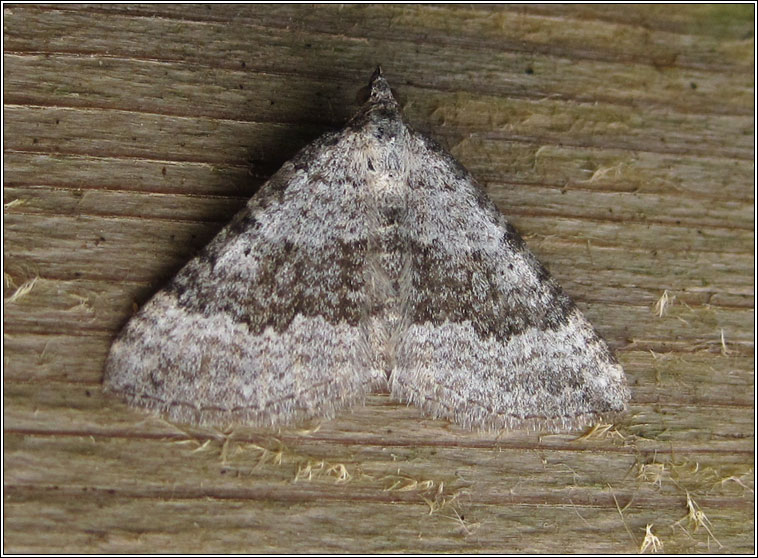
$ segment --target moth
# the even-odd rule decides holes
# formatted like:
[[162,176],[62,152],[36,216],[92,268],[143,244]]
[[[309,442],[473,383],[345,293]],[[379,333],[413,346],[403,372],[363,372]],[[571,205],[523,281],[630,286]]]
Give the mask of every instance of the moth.
[[388,391],[393,399],[418,406],[428,414],[474,429],[578,426],[625,411],[630,395],[623,370],[605,342],[536,258],[471,175],[444,149],[409,126],[380,68],[370,79],[367,100],[341,131],[324,134],[281,167],[224,229],[127,323],[112,345],[105,368],[104,387],[134,405],[156,410],[179,422],[212,425],[240,424],[278,426],[313,418],[328,418],[374,391]]

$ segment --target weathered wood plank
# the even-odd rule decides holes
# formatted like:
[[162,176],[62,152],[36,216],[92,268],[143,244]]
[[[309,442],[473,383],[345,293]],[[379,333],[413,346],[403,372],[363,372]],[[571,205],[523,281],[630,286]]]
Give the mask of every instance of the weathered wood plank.
[[[727,221],[734,228],[751,229],[752,209],[750,202],[720,198],[706,201],[693,196],[683,196],[675,193],[613,192],[584,188],[580,185],[557,187],[534,185],[491,183],[486,185],[498,205],[511,212],[610,220],[618,222],[637,222],[680,225],[695,228],[722,228]],[[134,192],[129,177],[103,177],[103,182],[119,180],[124,189],[112,190],[82,184],[75,188],[49,185],[56,182],[65,170],[57,170],[52,177],[38,175],[36,184],[21,185],[26,169],[10,166],[5,168],[10,184],[5,190],[5,204],[13,203],[16,199],[24,206],[17,209],[24,212],[98,215],[109,209],[110,214],[150,218],[166,218],[172,214],[174,219],[193,220],[207,220],[209,216],[220,220],[242,206],[247,198],[232,195],[235,189],[240,195],[243,190],[241,183],[250,179],[241,170],[236,177],[240,184],[235,188],[235,179],[225,178],[231,184],[224,184],[225,195],[194,195],[163,193],[164,185],[174,188],[177,180],[183,181],[187,171],[179,173],[181,178],[176,177],[166,180],[165,175],[133,177],[141,184],[153,183],[154,192]],[[22,154],[30,160],[39,157]],[[252,193],[255,188],[250,186],[247,193]],[[172,207],[173,213],[167,213],[167,207]],[[209,168],[204,174],[213,174]],[[165,171],[156,169],[161,175]]]
[[[311,79],[293,80],[284,76],[217,70],[212,79],[187,70],[179,63],[159,64],[137,60],[83,58],[76,56],[60,57],[25,55],[5,55],[5,62],[13,90],[6,100],[7,104],[48,106],[62,104],[73,107],[153,113],[180,117],[197,116],[196,106],[204,117],[221,120],[268,122],[309,121],[331,126],[347,117],[355,103],[353,84],[325,83]],[[633,107],[609,103],[569,103],[560,100],[544,99],[538,102],[472,93],[467,95],[423,90],[411,86],[404,89],[414,100],[406,111],[408,119],[422,123],[421,128],[453,122],[455,133],[486,132],[489,138],[496,138],[501,130],[502,140],[527,140],[538,131],[538,141],[664,153],[694,153],[749,158],[751,152],[750,135],[752,121],[750,116],[700,115],[653,110],[641,114]],[[94,75],[86,91],[66,93],[70,86],[61,69]],[[157,77],[168,78],[175,82],[169,91],[155,88]],[[123,76],[124,82],[117,90],[113,89],[114,76]],[[327,103],[339,107],[330,111]],[[696,130],[701,141],[694,140]]]
[[[24,331],[19,333],[6,331],[3,340],[3,344],[5,355],[3,371],[4,381],[28,382],[53,381],[87,384],[97,388],[101,382],[103,366],[112,338],[111,332],[88,334],[72,329],[73,331],[62,333],[45,332],[41,334],[35,334]],[[82,354],[88,355],[83,360]]]
[[[678,321],[658,322],[650,319],[650,309],[623,305],[577,303],[579,307],[590,320],[601,324],[596,327],[600,333],[611,340],[611,345],[641,349],[660,350],[655,341],[705,349],[718,348],[721,344],[721,334],[729,341],[728,349],[740,353],[748,353],[754,337],[747,331],[754,319],[752,310],[720,310],[712,309],[700,310],[688,309]],[[25,332],[38,334],[46,332],[65,333],[75,324],[80,331],[91,333],[115,331],[126,321],[122,307],[128,307],[130,299],[122,300],[119,305],[109,305],[104,291],[87,290],[62,298],[55,296],[36,296],[33,302],[24,306],[15,305],[6,311],[6,318],[14,321],[14,326]],[[632,325],[615,325],[621,318],[632,321]],[[600,317],[611,323],[607,325],[599,322]]]
[[[615,5],[601,4],[565,5],[561,4],[530,4],[519,7],[526,11],[551,16],[568,17],[574,19],[590,19],[625,24],[631,26],[701,37],[714,37],[722,40],[748,41],[754,28],[751,24],[754,11],[749,5],[687,4],[673,10],[664,4],[644,4],[630,5],[620,12]],[[727,57],[731,58],[734,54],[730,51]],[[725,46],[722,41],[719,46]]]
[[[443,445],[437,437],[431,447],[420,444],[387,448],[353,438],[340,445],[325,443],[323,438],[294,447],[271,438],[266,441],[216,438],[207,443],[186,435],[174,441],[75,435],[71,437],[11,435],[5,451],[25,464],[12,480],[15,488],[5,503],[12,506],[36,489],[41,502],[63,496],[71,500],[116,496],[130,500],[243,501],[263,515],[270,505],[305,506],[316,513],[330,503],[348,507],[358,499],[364,511],[378,505],[396,506],[399,514],[409,507],[429,517],[468,516],[472,525],[511,508],[528,509],[534,505],[552,510],[555,515],[563,508],[605,510],[604,518],[614,517],[618,500],[630,516],[641,514],[650,521],[673,523],[687,514],[681,490],[692,491],[723,539],[725,533],[738,540],[746,534],[730,532],[729,515],[748,512],[749,501],[744,500],[751,474],[736,451],[726,460],[708,453],[641,456],[621,445],[616,457],[589,447],[593,442],[565,443],[553,449],[549,441],[533,447],[493,445],[487,450]],[[630,475],[644,480],[633,495],[612,488],[624,485]],[[584,513],[565,519],[573,531],[580,529]],[[536,483],[523,483],[536,470],[543,470]],[[471,540],[494,545],[481,532]],[[113,534],[114,527],[106,515],[104,533]],[[61,470],[54,465],[64,459],[72,466]],[[81,477],[79,471],[89,471],[87,478]],[[496,536],[497,528],[488,536]]]
[[[91,190],[95,189],[164,194],[181,194],[187,196],[250,196],[262,182],[261,178],[255,175],[256,168],[227,162],[220,166],[210,164],[139,159],[120,157],[112,158],[87,155],[81,156],[53,153],[12,151],[5,154],[6,174],[6,187],[11,188],[47,187],[68,190],[84,189]],[[275,169],[271,169],[263,178],[268,178]],[[25,199],[8,197],[6,204],[14,199]]]
[[[4,551],[9,552],[567,552],[638,552],[649,524],[668,552],[754,552],[754,46],[752,6],[456,5],[4,5],[4,402]],[[436,138],[465,164],[614,347],[629,376],[633,397],[630,413],[607,431],[470,433],[377,394],[337,418],[273,432],[238,427],[226,432],[176,425],[128,407],[100,391],[102,367],[111,339],[130,314],[202,246],[280,165],[316,135],[342,125],[355,108],[355,93],[377,62],[382,62],[412,124]],[[688,497],[706,514],[709,524],[688,521]]]
[[[126,435],[130,437],[179,435],[186,438],[186,428],[178,428],[143,411],[130,409],[116,399],[103,395],[97,387],[50,382],[45,384],[29,383],[9,383],[5,388],[6,428],[9,432],[48,434],[52,433],[86,435]],[[391,401],[387,395],[371,395],[367,404],[344,412],[332,420],[320,423],[313,421],[312,427],[321,426],[313,439],[326,444],[358,444],[443,447],[453,445],[493,448],[540,448],[545,443],[564,447],[579,434],[547,436],[547,441],[539,441],[533,433],[519,432],[504,436],[500,433],[473,433],[440,420],[425,417],[416,409]],[[668,401],[664,403],[648,403],[634,404],[627,418],[620,422],[621,434],[630,436],[635,446],[620,450],[609,449],[612,436],[600,447],[594,446],[594,451],[633,452],[643,450],[668,453],[675,443],[676,452],[751,451],[753,439],[750,429],[753,413],[751,406],[701,405]],[[299,436],[288,435],[286,429],[280,435],[296,444],[303,443]],[[241,439],[249,429],[238,428]]]
[[[22,436],[13,434],[5,451],[27,461],[25,470],[10,479],[18,487],[59,486],[70,490],[87,484],[78,471],[93,470],[91,483],[96,488],[109,486],[118,492],[138,492],[145,496],[169,490],[178,498],[188,498],[200,488],[210,473],[215,481],[213,487],[204,487],[207,493],[244,495],[246,489],[270,486],[272,500],[306,501],[337,488],[340,494],[331,494],[331,498],[350,500],[350,492],[339,491],[346,485],[364,493],[364,498],[378,502],[400,499],[408,493],[423,494],[440,487],[448,498],[463,490],[476,501],[487,503],[531,504],[540,499],[549,505],[579,504],[615,508],[606,487],[622,485],[630,474],[650,475],[657,463],[661,481],[643,483],[634,498],[637,507],[650,501],[678,503],[682,488],[706,492],[710,498],[730,498],[732,506],[743,507],[746,502],[739,499],[746,487],[720,481],[730,476],[750,482],[750,470],[744,468],[739,453],[723,460],[709,454],[644,457],[627,452],[610,456],[615,466],[608,467],[608,454],[584,449],[523,448],[503,454],[497,447],[485,452],[443,447],[381,448],[356,442],[325,451],[313,443],[295,448],[283,446],[273,452],[251,442],[219,439],[207,444],[191,440],[141,440],[133,438]],[[519,480],[540,469],[550,472],[528,486],[519,485]],[[447,466],[443,471],[430,465],[430,458],[443,459]],[[72,466],[65,470],[56,470],[54,463],[67,458]],[[338,466],[332,469],[321,467],[321,461]],[[686,484],[678,488],[671,480]],[[151,451],[139,453],[144,446]],[[135,484],[135,477],[144,481]]]
[[[135,301],[145,302],[155,289],[138,283],[124,284],[83,281],[54,281],[43,277],[36,280],[31,290],[22,298],[6,303],[5,318],[14,325],[11,330],[39,333],[49,332],[64,333],[73,325],[82,331],[94,332],[117,331]],[[624,338],[630,343],[659,338],[674,342],[686,341],[692,345],[707,343],[718,343],[723,329],[725,338],[730,344],[751,344],[752,338],[751,325],[754,319],[753,308],[703,306],[705,307],[672,306],[665,320],[656,316],[650,306],[637,306],[610,301],[593,302],[593,286],[577,285],[577,295],[587,293],[586,297],[578,298],[578,304],[590,320],[598,324],[598,330],[619,344]]]
[[[717,72],[719,85],[714,83],[712,71],[672,66],[669,59],[661,65],[653,60],[641,62],[598,61],[571,57],[558,48],[546,55],[497,49],[484,58],[477,47],[472,52],[459,45],[388,37],[384,31],[379,37],[366,36],[365,27],[360,38],[319,32],[309,29],[296,29],[298,40],[292,43],[290,29],[259,25],[255,16],[245,22],[246,33],[229,33],[229,22],[137,16],[109,13],[105,18],[63,9],[29,9],[24,10],[24,26],[10,25],[5,36],[5,49],[14,53],[47,51],[167,61],[182,61],[232,69],[246,68],[274,73],[329,76],[353,74],[357,80],[365,74],[365,52],[368,44],[393,64],[387,75],[413,76],[413,84],[427,86],[434,83],[436,88],[483,91],[492,94],[538,98],[548,95],[588,102],[612,100],[621,103],[641,103],[674,108],[679,111],[731,114],[749,114],[746,108],[752,100],[752,79],[748,67],[742,72]],[[748,40],[733,50],[748,60],[753,47]],[[335,51],[339,52],[342,63],[338,71],[331,62]],[[440,73],[439,68],[457,67],[458,73]],[[656,83],[655,89],[640,88],[639,83]],[[47,38],[42,50],[37,40],[41,33]],[[721,98],[717,106],[711,102],[715,93]],[[265,55],[276,48],[277,59]],[[190,46],[199,42],[205,46],[202,50]],[[691,90],[686,101],[681,93]]]
[[[636,553],[645,534],[645,525],[654,522],[654,531],[666,541],[666,552],[714,552],[720,548],[701,531],[690,537],[673,524],[687,514],[684,502],[641,509],[633,506],[623,512],[624,519],[606,509],[579,505],[547,506],[543,504],[513,505],[469,505],[456,515],[449,509],[430,515],[426,503],[365,502],[356,510],[342,502],[322,497],[306,503],[270,500],[265,497],[253,501],[241,497],[180,499],[94,491],[69,493],[49,489],[15,490],[8,500],[9,546],[28,552],[48,552],[55,549],[90,548],[99,553],[140,553],[168,547],[179,553],[249,552],[251,547],[266,552],[354,552],[356,541],[364,541],[361,551],[398,553],[449,552],[551,552],[557,539],[574,541],[566,551],[590,546],[604,552]],[[749,553],[752,546],[751,534],[740,532],[732,520],[737,509],[728,505],[705,508],[723,540],[736,542],[725,551]],[[38,528],[51,534],[50,540],[20,535]],[[23,521],[36,516],[39,522]],[[56,540],[55,547],[45,543]],[[142,513],[148,507],[153,513]]]
[[[264,6],[253,9],[222,4],[211,9],[200,7],[187,9],[174,6],[108,6],[108,12],[199,21],[229,21],[252,22],[270,27],[296,27],[300,30],[317,29],[324,34],[356,35],[351,20],[359,14],[365,26],[360,36],[398,40],[429,40],[444,44],[454,44],[464,48],[503,48],[530,52],[567,54],[574,58],[617,60],[642,60],[650,63],[702,67],[709,58],[713,67],[723,68],[723,57],[733,58],[735,45],[744,44],[752,28],[735,23],[734,9],[719,10],[715,7],[687,7],[689,19],[682,18],[683,13],[672,14],[663,7],[653,6],[635,13],[630,9],[630,18],[621,17],[610,8],[586,6],[563,9],[559,6],[519,6],[516,10],[505,12],[485,6],[436,6],[432,9],[391,9],[391,25],[387,25],[388,11],[374,8],[362,9],[351,6],[321,6],[309,9]],[[694,32],[702,37],[694,46],[687,35]],[[750,9],[744,5],[743,15],[750,18]],[[563,50],[556,49],[555,42],[565,46]],[[511,33],[509,37],[502,36],[505,29]]]
[[[747,256],[733,257],[715,254],[708,258],[701,256],[697,258],[698,265],[719,267],[719,271],[710,273],[710,284],[703,283],[701,274],[691,268],[693,257],[687,254],[672,256],[632,252],[637,258],[637,269],[620,265],[621,250],[546,240],[532,242],[535,250],[572,296],[582,302],[609,302],[651,308],[651,313],[660,314],[656,307],[665,290],[667,301],[664,313],[680,319],[685,318],[692,307],[736,309],[751,309],[753,296],[752,283],[741,279],[752,267],[752,258]],[[82,291],[98,292],[120,288],[112,284],[121,279],[119,270],[105,264],[83,268],[85,261],[75,259],[65,263],[55,258],[50,261],[34,261],[28,253],[8,266],[6,272],[14,281],[14,288],[7,289],[8,294],[37,277],[52,284],[58,300],[69,297],[69,301],[81,302]],[[175,237],[166,239],[156,238],[152,247],[143,251],[144,265],[141,270],[128,273],[129,282],[145,288],[138,292],[126,284],[115,297],[124,296],[140,305],[187,260],[181,254],[191,255],[194,243],[199,250],[203,239],[195,238],[179,253]],[[106,249],[101,247],[109,236],[102,231],[91,246],[76,240],[56,246],[64,254],[74,242],[84,251],[98,251],[104,258],[127,259],[132,248],[118,244]],[[662,261],[666,261],[666,269],[658,272]]]
[[[61,273],[69,267],[76,278],[88,270],[71,258],[82,260],[90,256],[106,255],[115,250],[123,250],[124,242],[131,242],[133,257],[142,264],[151,255],[139,252],[151,252],[156,255],[167,250],[175,253],[174,257],[184,260],[205,243],[223,226],[223,222],[182,222],[135,218],[25,214],[14,212],[6,216],[6,252],[18,257],[36,252],[41,274],[44,266],[55,263]],[[558,238],[566,245],[580,246],[588,254],[579,260],[592,260],[594,251],[598,251],[598,258],[603,259],[603,251],[633,251],[656,266],[642,273],[665,273],[667,259],[677,260],[691,256],[696,264],[695,254],[702,254],[706,261],[722,258],[727,267],[742,267],[745,261],[737,255],[747,254],[753,235],[751,230],[727,228],[695,229],[675,225],[631,223],[620,229],[615,222],[590,221],[568,217],[538,216],[511,214],[510,219],[516,228],[525,233],[527,241],[537,252]],[[120,274],[127,280],[141,280],[142,271],[135,265],[128,275]],[[84,253],[71,255],[59,251],[72,248],[72,243]],[[708,284],[708,274],[704,278],[700,269],[700,287]],[[64,231],[58,240],[49,234],[52,230]],[[734,263],[730,263],[726,255],[732,256]],[[97,270],[98,260],[91,261]],[[46,244],[39,241],[49,238]]]
[[[673,238],[681,239],[680,227],[668,227],[669,235],[663,237],[663,244],[653,237],[643,247],[627,241],[628,234],[617,233],[614,238],[593,239],[596,223],[577,220],[518,216],[512,219],[521,231],[538,231],[525,235],[530,247],[561,280],[583,282],[589,269],[601,276],[590,282],[600,289],[605,285],[617,285],[628,290],[633,297],[637,287],[662,293],[663,289],[739,294],[752,296],[752,255],[747,251],[749,231],[739,231],[729,240],[741,242],[730,250],[718,250],[718,242],[712,242],[713,250],[699,251],[682,241],[675,250],[664,242]],[[33,259],[39,274],[49,278],[89,278],[111,280],[151,281],[163,277],[166,268],[174,268],[184,262],[194,251],[199,250],[237,209],[231,207],[226,215],[215,215],[208,223],[138,218],[22,214],[23,206],[6,213],[6,253],[15,255],[19,261]],[[113,269],[111,262],[122,262],[126,258],[136,258],[134,267],[127,275]],[[636,236],[644,235],[650,226],[637,225]],[[66,235],[50,236],[50,230],[72,231]],[[182,218],[181,202],[176,202],[176,217]],[[156,205],[160,198],[154,197],[152,212],[161,211]],[[621,259],[622,255],[635,255],[630,261]],[[716,230],[728,236],[729,229]],[[698,237],[711,238],[701,231]],[[698,230],[685,229],[693,235]],[[656,232],[667,229],[659,226]],[[612,224],[605,225],[611,231]]]
[[[754,362],[752,355],[724,354],[709,352],[659,354],[650,351],[622,350],[617,354],[631,382],[635,401],[653,403],[676,402],[680,404],[705,404],[749,406],[753,400],[752,387]],[[87,389],[97,389],[101,380],[104,361],[112,338],[111,332],[85,334],[81,332],[74,334],[46,332],[38,335],[24,331],[18,333],[6,333],[4,340],[5,358],[4,378],[11,381],[26,382],[67,381],[85,385]],[[89,358],[82,360],[79,352],[85,353]]]

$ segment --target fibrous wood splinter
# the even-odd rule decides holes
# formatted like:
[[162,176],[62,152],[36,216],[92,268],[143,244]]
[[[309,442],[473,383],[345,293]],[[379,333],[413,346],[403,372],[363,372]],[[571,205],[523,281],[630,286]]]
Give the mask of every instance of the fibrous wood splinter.
[[283,165],[231,222],[129,321],[112,345],[105,369],[104,387],[131,403],[159,411],[178,421],[212,425],[243,424],[277,426],[309,418],[327,418],[376,390],[388,390],[394,399],[415,404],[434,417],[443,417],[474,429],[577,426],[624,411],[630,396],[624,373],[606,344],[536,258],[471,175],[442,148],[407,125],[385,78],[378,69],[370,80],[368,100],[341,132],[325,134]]

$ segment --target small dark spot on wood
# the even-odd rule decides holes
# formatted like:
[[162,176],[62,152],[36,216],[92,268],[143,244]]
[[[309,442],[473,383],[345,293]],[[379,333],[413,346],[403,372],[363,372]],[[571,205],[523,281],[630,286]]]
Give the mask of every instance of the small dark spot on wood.
[[534,74],[534,70],[533,67],[529,66],[525,69],[525,73],[528,75],[532,75]]
[[32,142],[33,144],[37,144],[38,143],[38,139],[37,138],[33,138]]
[[163,167],[161,172],[163,176],[166,176],[167,172],[165,165],[164,167]]
[[695,82],[690,82],[690,86],[693,90],[697,89],[697,83]]
[[241,64],[240,64],[242,68],[246,68],[246,62],[244,61],[242,61]]
[[89,389],[85,390],[85,393],[86,397],[91,397],[91,393]]

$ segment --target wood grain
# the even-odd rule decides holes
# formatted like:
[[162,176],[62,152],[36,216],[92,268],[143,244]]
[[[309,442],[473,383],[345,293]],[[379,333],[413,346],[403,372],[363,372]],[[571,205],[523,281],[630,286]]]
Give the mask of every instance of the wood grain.
[[[648,525],[668,552],[754,552],[754,6],[454,5],[4,5],[4,10],[4,551],[45,553],[272,552],[638,552]],[[631,412],[613,427],[570,433],[526,432],[472,433],[426,417],[379,394],[331,421],[283,431],[189,429],[131,409],[100,393],[102,367],[111,339],[133,311],[208,241],[282,163],[321,132],[340,127],[356,107],[355,95],[379,62],[397,90],[410,123],[442,142],[477,177],[541,259],[618,352],[634,391]]]

